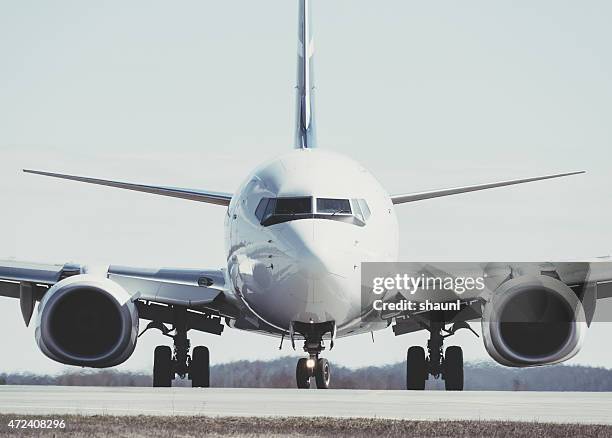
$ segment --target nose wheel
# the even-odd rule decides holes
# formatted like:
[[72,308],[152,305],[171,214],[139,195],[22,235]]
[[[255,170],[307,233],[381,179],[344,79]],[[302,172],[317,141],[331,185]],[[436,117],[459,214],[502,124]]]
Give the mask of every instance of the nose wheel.
[[298,360],[296,371],[296,377],[297,387],[300,389],[309,389],[311,386],[311,378],[314,378],[317,389],[328,389],[330,384],[331,376],[331,367],[329,361],[323,358],[310,357],[312,358],[302,358]]
[[315,368],[315,378],[316,384],[318,389],[328,389],[329,387],[331,375],[331,368],[328,360],[324,358],[320,358],[317,360],[317,364]]
[[309,359],[305,358],[298,359],[296,370],[296,375],[297,387],[300,389],[309,389],[310,387],[311,370],[309,368],[307,363]]

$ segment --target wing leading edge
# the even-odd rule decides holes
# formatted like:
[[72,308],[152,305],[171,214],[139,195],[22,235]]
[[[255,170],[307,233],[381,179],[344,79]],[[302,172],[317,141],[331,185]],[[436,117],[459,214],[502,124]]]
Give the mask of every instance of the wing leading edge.
[[406,194],[400,194],[391,196],[393,204],[400,204],[447,196],[470,192],[483,190],[519,184],[550,179],[563,177],[585,173],[585,170],[565,173],[548,175],[522,179],[510,180],[485,184],[475,185],[444,189]]
[[207,191],[195,189],[168,187],[138,184],[85,177],[25,169],[24,172],[39,175],[93,184],[136,191],[165,196],[190,200],[219,205],[228,206],[231,200],[232,195],[228,193]]

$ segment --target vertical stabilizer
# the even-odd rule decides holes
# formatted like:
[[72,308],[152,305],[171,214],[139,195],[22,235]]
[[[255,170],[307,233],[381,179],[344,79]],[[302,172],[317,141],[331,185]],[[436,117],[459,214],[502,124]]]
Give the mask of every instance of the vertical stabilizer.
[[299,0],[299,6],[298,53],[298,61],[296,95],[296,124],[295,147],[299,149],[311,148],[316,147],[316,135],[314,115],[314,85],[313,66],[314,44],[311,27],[311,0]]

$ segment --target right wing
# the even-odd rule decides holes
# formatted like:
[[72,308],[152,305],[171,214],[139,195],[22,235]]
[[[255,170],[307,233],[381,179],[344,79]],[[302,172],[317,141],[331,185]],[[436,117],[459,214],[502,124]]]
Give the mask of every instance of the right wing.
[[161,309],[155,305],[170,306],[179,306],[205,314],[236,319],[240,313],[231,290],[227,288],[223,270],[209,270],[170,268],[154,269],[111,266],[99,272],[91,270],[86,266],[74,264],[58,265],[8,261],[0,261],[0,295],[19,299],[24,320],[28,324],[32,315],[35,302],[40,301],[46,292],[56,283],[65,278],[81,274],[94,273],[118,283],[131,297],[132,301],[138,305],[142,319],[153,319],[148,316]]
[[24,169],[23,171],[27,173],[64,179],[111,187],[124,189],[171,197],[191,200],[208,203],[226,206],[231,202],[232,195],[228,193],[207,191],[192,189],[170,187],[146,185],[122,182],[85,177],[54,173]]

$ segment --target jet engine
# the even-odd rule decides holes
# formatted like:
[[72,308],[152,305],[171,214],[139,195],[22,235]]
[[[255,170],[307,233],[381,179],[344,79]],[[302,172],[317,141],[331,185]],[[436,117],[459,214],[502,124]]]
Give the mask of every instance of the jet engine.
[[38,307],[35,332],[37,344],[43,353],[51,359],[66,364],[98,368],[111,367],[119,364],[128,359],[134,350],[137,340],[139,319],[137,310],[128,293],[118,284],[107,278],[85,274],[69,277],[58,282],[44,295]]
[[492,294],[483,309],[482,330],[485,347],[492,358],[502,365],[520,367],[541,365],[557,363],[573,357],[580,350],[587,327],[584,308],[579,298],[573,290],[560,280],[546,275],[515,277],[501,284]]

